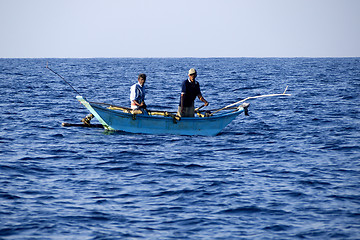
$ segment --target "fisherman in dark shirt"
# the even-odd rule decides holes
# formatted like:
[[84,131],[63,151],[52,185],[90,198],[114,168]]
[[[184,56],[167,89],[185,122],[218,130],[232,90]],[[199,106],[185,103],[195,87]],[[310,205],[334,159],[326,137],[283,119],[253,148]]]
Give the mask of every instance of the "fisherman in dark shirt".
[[204,104],[206,106],[209,104],[203,97],[200,90],[200,86],[198,82],[194,80],[197,76],[197,73],[195,69],[191,68],[188,73],[189,78],[182,83],[182,86],[181,97],[178,109],[178,115],[181,117],[194,117],[194,100],[195,100],[197,96]]

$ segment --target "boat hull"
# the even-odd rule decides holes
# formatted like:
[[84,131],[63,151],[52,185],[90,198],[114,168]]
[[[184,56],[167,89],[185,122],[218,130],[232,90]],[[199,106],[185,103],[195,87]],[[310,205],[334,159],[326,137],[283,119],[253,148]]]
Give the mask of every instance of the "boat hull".
[[194,135],[214,136],[218,134],[232,121],[241,113],[245,110],[242,108],[238,108],[235,112],[227,113],[209,117],[201,117],[181,118],[179,121],[172,117],[157,116],[153,116],[142,114],[136,114],[126,113],[122,111],[112,110],[100,105],[88,102],[80,96],[76,97],[95,117],[103,125],[105,129],[112,130],[118,130],[133,133],[158,134]]

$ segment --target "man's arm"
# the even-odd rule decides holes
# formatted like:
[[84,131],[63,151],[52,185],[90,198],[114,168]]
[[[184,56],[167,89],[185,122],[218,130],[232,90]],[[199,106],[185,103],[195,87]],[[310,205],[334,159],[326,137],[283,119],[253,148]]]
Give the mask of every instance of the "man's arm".
[[183,113],[184,107],[184,100],[185,96],[184,95],[186,94],[182,93],[181,94],[180,108],[182,114]]
[[200,93],[198,96],[199,100],[202,100],[200,101],[204,102],[205,106],[208,106],[209,104],[203,97]]

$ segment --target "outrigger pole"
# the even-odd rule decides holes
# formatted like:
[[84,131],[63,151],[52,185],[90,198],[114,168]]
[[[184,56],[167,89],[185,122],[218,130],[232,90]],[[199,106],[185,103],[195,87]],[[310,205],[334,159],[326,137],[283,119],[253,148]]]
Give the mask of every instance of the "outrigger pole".
[[218,112],[222,110],[224,110],[245,101],[251,99],[262,98],[266,97],[279,96],[291,96],[291,94],[286,94],[286,92],[288,87],[287,85],[285,91],[281,94],[277,94],[261,95],[252,97],[248,97],[244,99],[234,103],[226,106],[211,113],[210,115],[214,115],[213,114]]
[[67,81],[66,81],[64,77],[63,77],[59,74],[54,71],[49,67],[48,68],[48,63],[47,61],[46,68],[48,69],[52,72],[58,76],[70,86],[80,97],[82,95]]

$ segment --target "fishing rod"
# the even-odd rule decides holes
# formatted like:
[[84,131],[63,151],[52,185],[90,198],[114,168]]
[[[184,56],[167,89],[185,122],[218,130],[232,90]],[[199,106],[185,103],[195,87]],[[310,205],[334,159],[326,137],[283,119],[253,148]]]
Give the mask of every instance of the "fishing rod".
[[53,70],[48,66],[48,62],[46,65],[46,68],[58,76],[70,86],[73,90],[74,91],[80,96],[82,95],[67,81],[66,81],[64,77],[63,77],[59,74]]

